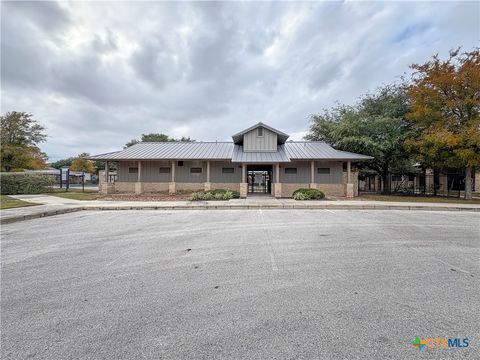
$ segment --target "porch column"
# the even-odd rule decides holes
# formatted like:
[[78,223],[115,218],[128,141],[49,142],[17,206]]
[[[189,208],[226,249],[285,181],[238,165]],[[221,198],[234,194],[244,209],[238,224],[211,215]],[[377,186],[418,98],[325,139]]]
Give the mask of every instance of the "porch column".
[[108,161],[105,161],[105,171],[103,185],[100,180],[99,183],[99,187],[100,185],[99,191],[103,194],[111,194],[115,192],[115,184],[110,182],[109,183],[110,177],[110,173],[108,169]]
[[347,161],[347,183],[351,183],[351,161]]
[[175,161],[172,161],[171,164],[171,181],[169,184],[169,194],[172,195],[176,193],[176,189],[175,174],[176,165]]
[[210,161],[207,161],[206,164],[206,183],[204,185],[204,190],[207,191],[211,190],[210,175]]
[[141,173],[142,169],[141,168],[142,164],[141,161],[138,161],[137,164],[137,170],[138,168],[137,177],[137,181],[135,184],[135,192],[136,194],[140,194],[143,193],[143,185],[141,181]]
[[346,197],[350,198],[354,197],[354,185],[355,184],[351,183],[351,160],[347,161],[347,176],[346,193]]
[[246,198],[247,196],[248,191],[247,174],[247,164],[243,163],[242,164],[242,176],[240,186],[240,197],[242,198]]
[[105,163],[105,183],[108,183],[109,181],[109,165],[107,160]]
[[280,165],[281,164],[277,163],[275,165],[275,180],[273,192],[274,197],[279,198],[283,197],[282,196],[282,185],[280,182]]
[[310,188],[315,188],[315,161],[311,161],[310,166],[311,175],[310,184]]

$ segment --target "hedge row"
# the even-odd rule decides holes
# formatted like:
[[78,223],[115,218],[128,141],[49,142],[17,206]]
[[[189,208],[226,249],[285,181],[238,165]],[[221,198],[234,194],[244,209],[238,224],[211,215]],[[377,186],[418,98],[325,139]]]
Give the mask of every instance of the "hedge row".
[[295,190],[293,193],[293,198],[296,200],[314,200],[323,199],[326,195],[321,191],[317,189],[303,188],[302,188]]
[[237,191],[228,190],[222,189],[214,189],[216,190],[212,190],[204,192],[196,192],[192,193],[191,199],[192,201],[209,200],[229,200],[235,198],[239,198],[241,194]]
[[39,174],[17,173],[2,173],[0,176],[0,193],[3,195],[28,194],[37,194],[54,191],[52,186],[55,184],[55,179],[50,176]]

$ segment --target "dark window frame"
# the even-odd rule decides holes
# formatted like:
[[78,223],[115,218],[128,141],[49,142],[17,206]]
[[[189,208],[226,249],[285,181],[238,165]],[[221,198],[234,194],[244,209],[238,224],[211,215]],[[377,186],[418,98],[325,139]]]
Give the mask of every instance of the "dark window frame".
[[[190,174],[202,174],[203,172],[203,168],[201,167],[191,167],[190,170]],[[197,171],[198,170],[200,171]]]
[[321,167],[317,168],[317,174],[324,175],[330,175],[330,172],[331,174],[330,168],[319,168]]
[[235,168],[233,167],[223,167],[222,170],[222,174],[234,174],[235,172]]
[[184,166],[184,161],[177,161],[177,166],[180,166],[178,167]]
[[131,174],[138,174],[138,167],[128,167],[128,173]]
[[159,167],[159,173],[162,174],[170,174],[171,172],[171,168],[169,167]]
[[295,167],[285,167],[284,169],[284,173],[290,175],[296,175],[298,173],[298,169]]

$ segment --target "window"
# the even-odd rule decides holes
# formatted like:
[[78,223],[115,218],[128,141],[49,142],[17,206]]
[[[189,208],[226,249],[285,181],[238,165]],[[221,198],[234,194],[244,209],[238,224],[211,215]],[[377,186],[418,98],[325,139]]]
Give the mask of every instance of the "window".
[[137,174],[138,172],[138,167],[129,167],[128,170],[129,173],[132,174]]
[[202,168],[197,167],[194,167],[190,168],[190,173],[195,174],[196,174],[202,173]]
[[330,168],[317,168],[317,173],[320,174],[330,174]]
[[222,173],[227,174],[229,174],[234,173],[234,169],[233,167],[230,167],[226,168],[222,168]]
[[159,169],[159,173],[164,174],[166,174],[170,173],[170,167],[160,167]]
[[177,164],[179,166],[183,166],[184,164],[184,162],[182,161],[178,161]]
[[297,168],[285,168],[285,174],[297,174]]
[[263,134],[263,129],[264,128],[261,127],[257,128],[257,137],[261,137],[265,136]]

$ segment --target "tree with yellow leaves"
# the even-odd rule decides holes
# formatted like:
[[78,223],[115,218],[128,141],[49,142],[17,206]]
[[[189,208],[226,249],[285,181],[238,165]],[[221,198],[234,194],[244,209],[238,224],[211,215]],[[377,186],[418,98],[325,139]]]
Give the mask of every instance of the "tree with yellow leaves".
[[89,155],[88,153],[81,153],[83,154],[79,154],[72,162],[72,165],[70,166],[70,170],[75,171],[85,172],[88,173],[92,173],[92,174],[96,172],[96,169],[93,161],[87,159]]
[[406,114],[413,126],[415,137],[406,141],[406,145],[422,165],[435,169],[444,168],[465,168],[465,199],[472,199],[472,185],[471,181],[472,167],[480,165],[480,50],[475,48],[472,52],[462,53],[458,49],[450,52],[448,60],[441,60],[437,54],[430,60],[423,64],[414,64],[410,67],[415,70],[412,81],[407,90],[407,95],[410,101],[410,112]]

